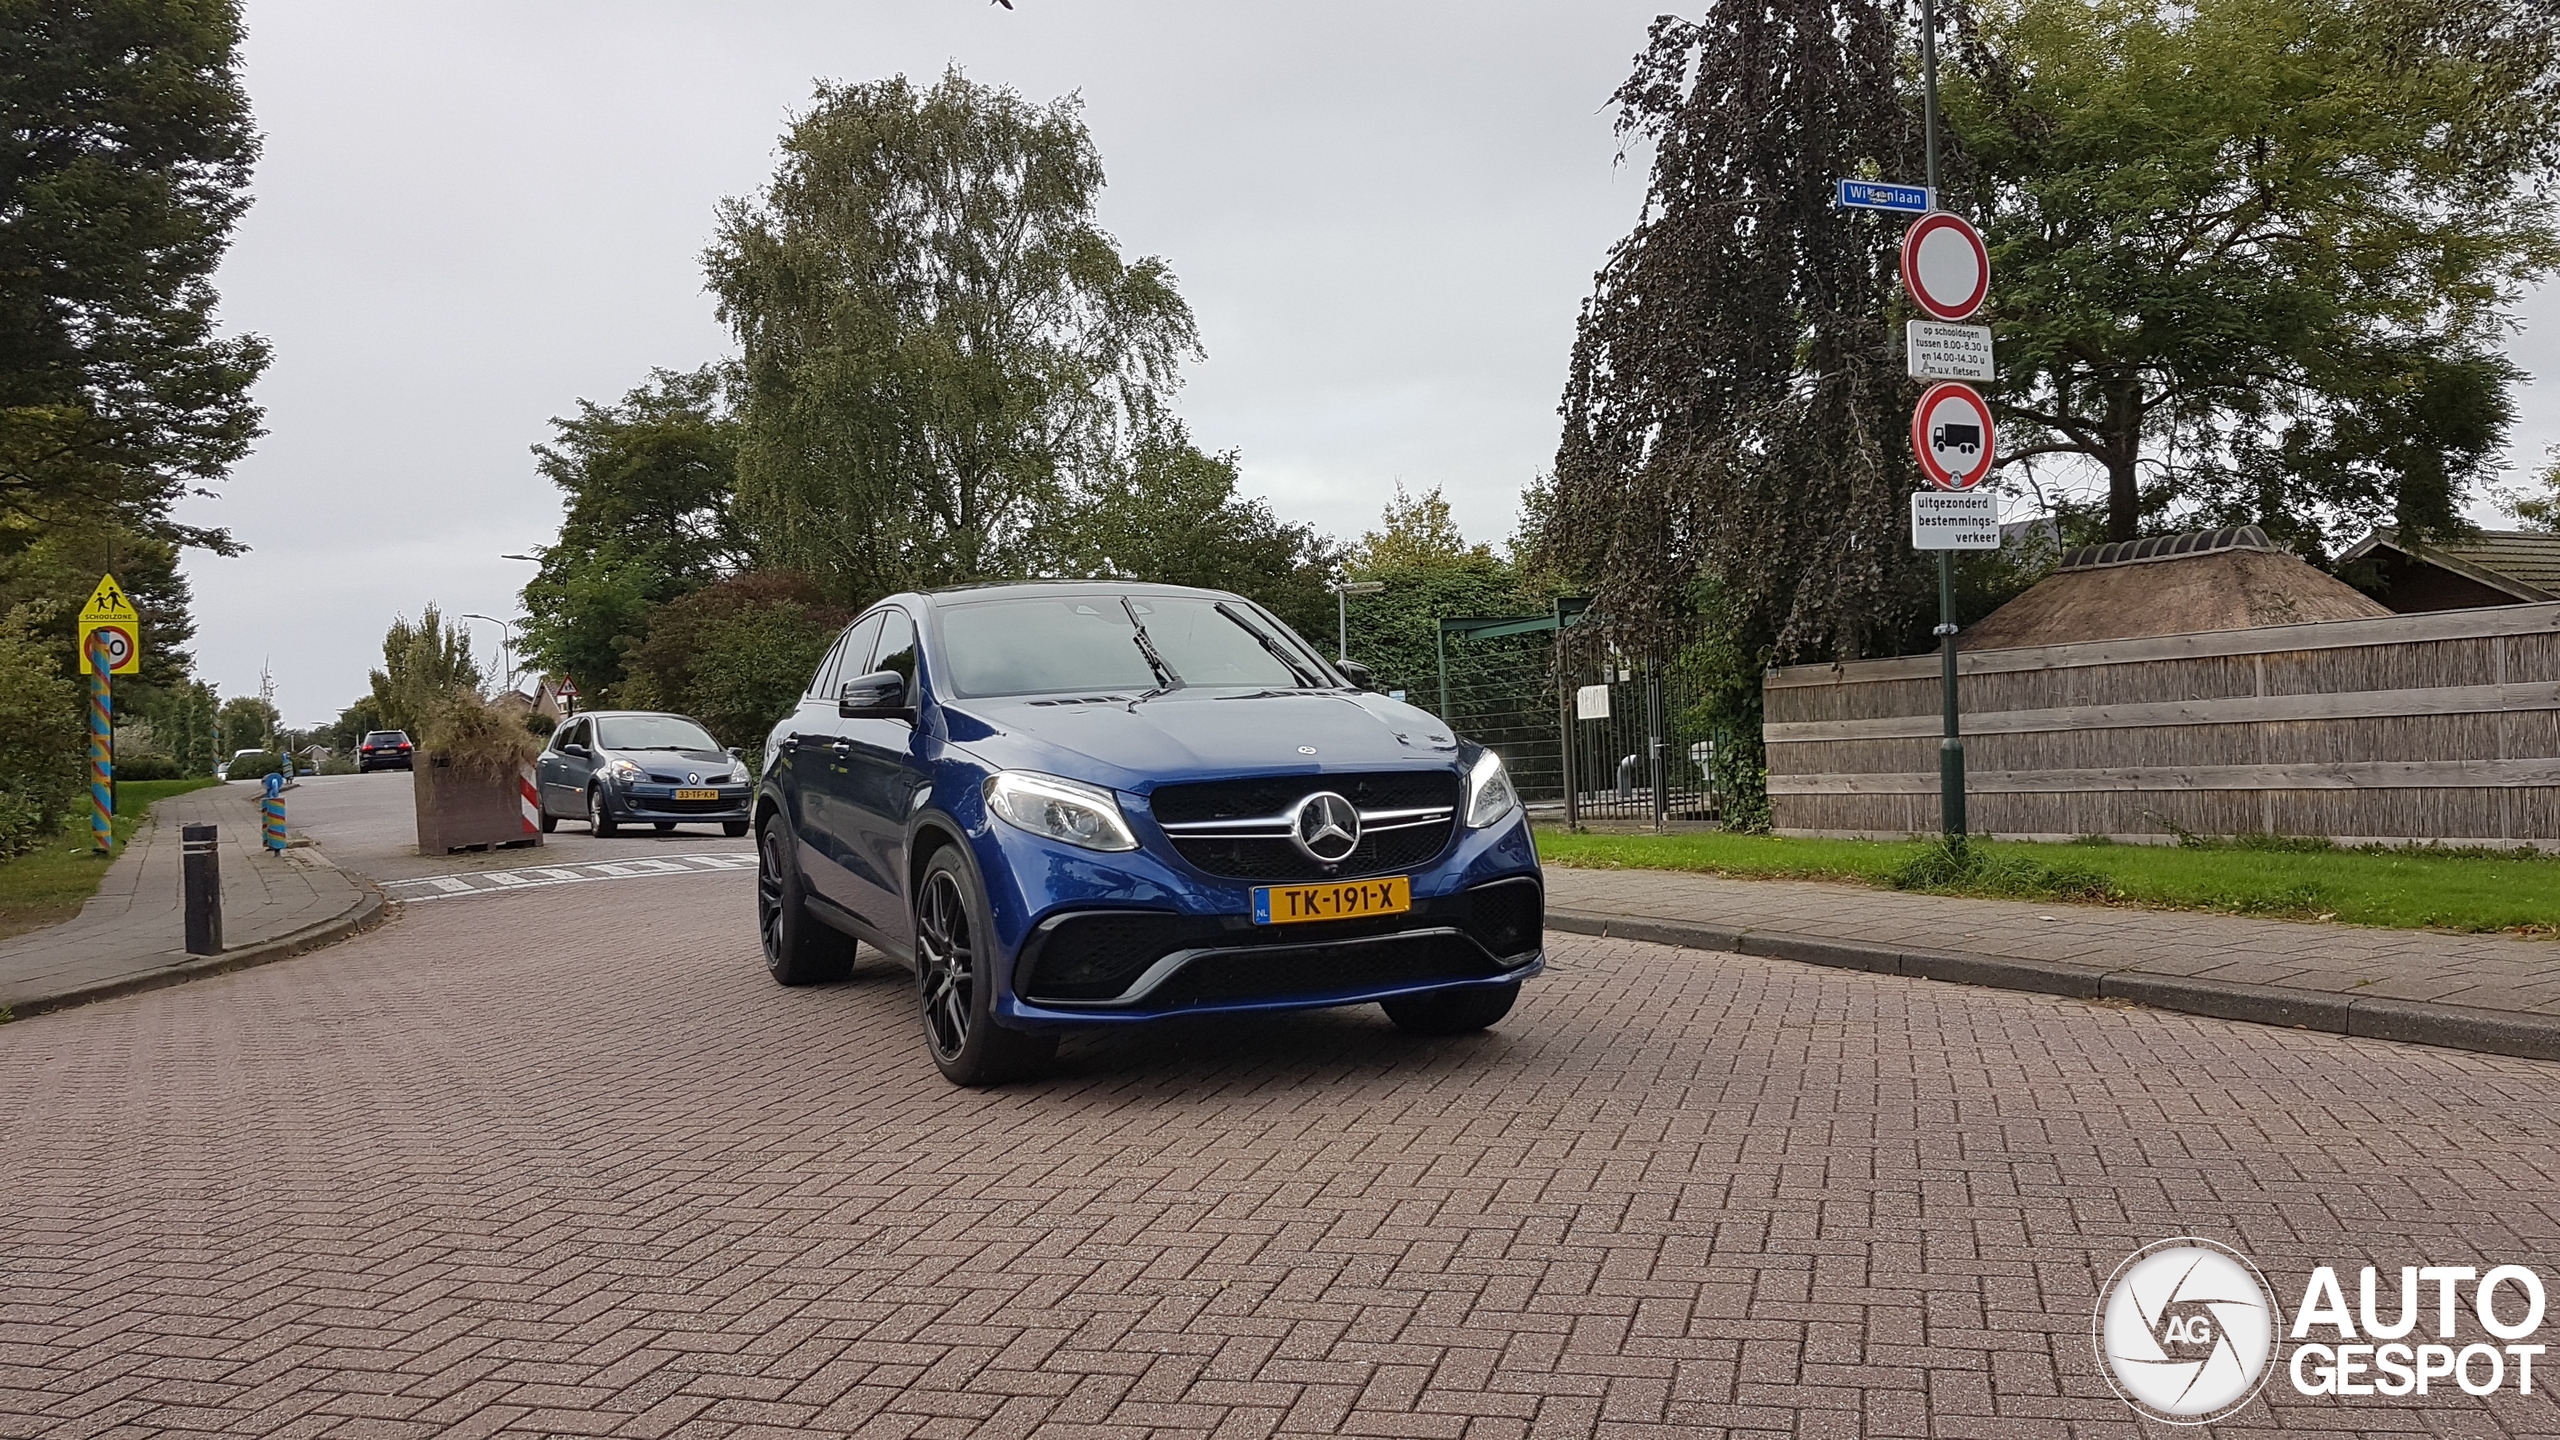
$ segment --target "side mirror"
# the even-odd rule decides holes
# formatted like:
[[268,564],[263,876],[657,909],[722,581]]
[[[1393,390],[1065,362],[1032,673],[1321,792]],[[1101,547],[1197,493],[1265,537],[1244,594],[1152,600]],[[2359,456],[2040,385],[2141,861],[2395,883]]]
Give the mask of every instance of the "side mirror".
[[1357,688],[1365,690],[1374,688],[1374,676],[1370,668],[1358,662],[1337,661],[1336,666]]
[[909,710],[905,676],[894,670],[884,670],[868,674],[844,684],[839,693],[839,713],[842,718],[905,718]]
[[726,754],[733,760],[743,760],[741,747],[732,746],[726,748]]
[[581,743],[572,742],[561,746],[561,753],[578,758],[588,758],[591,754],[590,748]]

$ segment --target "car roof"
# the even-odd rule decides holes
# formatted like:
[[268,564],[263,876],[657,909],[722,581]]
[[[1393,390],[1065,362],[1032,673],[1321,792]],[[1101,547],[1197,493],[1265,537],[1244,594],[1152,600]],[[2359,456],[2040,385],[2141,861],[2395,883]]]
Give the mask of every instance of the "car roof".
[[680,719],[696,725],[703,724],[695,717],[678,712],[614,709],[610,710],[581,710],[563,718],[559,724],[564,725],[575,721],[603,718],[638,717],[658,717]]
[[914,597],[935,605],[979,603],[994,600],[1034,598],[1064,594],[1094,594],[1205,598],[1242,601],[1242,597],[1226,591],[1161,583],[1105,579],[1000,581],[949,587],[918,593]]

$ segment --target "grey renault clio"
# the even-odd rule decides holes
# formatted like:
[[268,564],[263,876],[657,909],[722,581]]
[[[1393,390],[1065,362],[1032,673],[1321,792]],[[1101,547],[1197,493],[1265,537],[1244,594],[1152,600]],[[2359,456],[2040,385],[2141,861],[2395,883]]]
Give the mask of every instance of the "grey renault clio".
[[561,721],[538,761],[540,826],[548,834],[562,818],[587,820],[596,836],[611,836],[623,824],[648,824],[663,832],[681,823],[718,823],[729,837],[747,833],[753,788],[745,766],[699,723],[685,716],[657,712],[598,711]]

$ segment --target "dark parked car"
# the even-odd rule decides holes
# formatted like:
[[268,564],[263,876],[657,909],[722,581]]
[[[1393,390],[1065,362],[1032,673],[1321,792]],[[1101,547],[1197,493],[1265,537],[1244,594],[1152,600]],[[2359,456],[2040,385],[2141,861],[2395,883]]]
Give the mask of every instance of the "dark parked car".
[[379,730],[367,733],[358,749],[358,769],[361,774],[380,769],[413,769],[413,745],[408,734],[399,730]]
[[752,783],[747,768],[694,719],[656,712],[599,711],[564,720],[556,727],[538,762],[540,826],[550,834],[562,818],[587,820],[596,836],[612,836],[621,824],[647,823],[664,832],[681,823],[718,823],[731,837],[747,834]]
[[915,969],[927,1048],[945,1076],[961,1084],[992,1083],[1039,1068],[1064,1028],[1142,1022],[1173,1015],[1380,1003],[1397,1025],[1424,1033],[1459,1033],[1495,1023],[1542,964],[1543,882],[1525,816],[1497,754],[1459,738],[1433,714],[1364,690],[1266,611],[1232,594],[1166,586],[1064,581],[895,596],[852,624],[820,667],[795,712],[772,730],[757,799],[760,937],[773,978],[797,986],[843,975],[861,939]]

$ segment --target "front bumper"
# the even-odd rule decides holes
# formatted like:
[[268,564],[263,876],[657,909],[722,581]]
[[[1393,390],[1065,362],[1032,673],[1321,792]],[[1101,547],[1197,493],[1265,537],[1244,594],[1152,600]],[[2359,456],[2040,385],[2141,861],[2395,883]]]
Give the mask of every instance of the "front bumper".
[[1066,850],[996,823],[972,836],[1003,951],[991,1007],[1001,1024],[1034,1030],[1146,1021],[1173,1015],[1316,1008],[1364,1003],[1406,994],[1514,984],[1543,970],[1543,882],[1525,820],[1487,830],[1458,833],[1445,852],[1410,872],[1413,909],[1401,915],[1289,925],[1255,925],[1250,918],[1252,884],[1203,875],[1177,859],[1143,821],[1141,851],[1106,854]]
[[[711,822],[745,822],[751,815],[753,789],[745,785],[682,787],[658,784],[628,784],[611,787],[606,798],[616,819],[646,822],[706,823]],[[719,794],[716,800],[676,800],[673,793],[677,789],[715,789]]]

